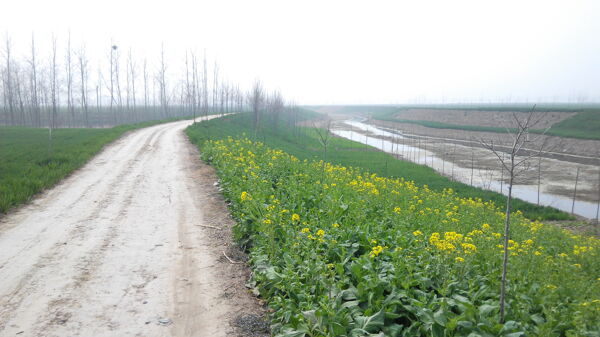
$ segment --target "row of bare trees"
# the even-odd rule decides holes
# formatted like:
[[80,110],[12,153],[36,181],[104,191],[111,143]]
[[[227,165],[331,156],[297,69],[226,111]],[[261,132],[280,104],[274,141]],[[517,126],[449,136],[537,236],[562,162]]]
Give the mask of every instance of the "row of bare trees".
[[247,96],[247,104],[252,116],[252,120],[255,136],[256,136],[263,126],[267,125],[275,130],[279,127],[282,114],[290,114],[291,118],[286,118],[290,123],[297,124],[297,109],[292,102],[286,102],[281,93],[276,90],[268,94],[260,81],[255,81]]
[[[27,54],[15,57],[12,38],[6,33],[0,53],[0,125],[19,125],[37,127],[91,127],[108,126],[157,119],[242,111],[250,105],[248,95],[238,85],[230,83],[220,76],[217,62],[212,68],[212,76],[210,80],[206,52],[201,60],[195,52],[186,52],[182,66],[170,68],[164,45],[161,46],[160,55],[151,62],[145,56],[138,59],[130,48],[122,55],[122,48],[112,42],[105,61],[92,65],[83,43],[74,48],[70,35],[63,42],[53,36],[49,53],[40,53],[36,46],[36,38],[32,35]],[[257,103],[261,109],[272,106],[271,101],[284,102],[278,93],[275,99],[260,92]]]

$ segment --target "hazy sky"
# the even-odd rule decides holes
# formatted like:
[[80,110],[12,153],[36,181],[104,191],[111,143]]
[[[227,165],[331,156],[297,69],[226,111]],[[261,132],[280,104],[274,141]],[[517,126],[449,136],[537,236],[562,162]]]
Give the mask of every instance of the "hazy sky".
[[0,31],[9,33],[16,49],[24,53],[29,44],[32,30],[45,53],[51,33],[56,33],[62,46],[70,29],[74,46],[84,41],[90,53],[106,62],[111,39],[123,49],[132,48],[134,54],[156,59],[162,41],[165,45],[172,72],[181,69],[185,49],[206,50],[211,62],[216,58],[226,78],[246,86],[259,77],[269,89],[280,89],[285,96],[304,104],[359,103],[393,103],[423,100],[561,100],[584,97],[588,100],[600,100],[600,1],[536,1],[530,0],[508,1],[463,0],[415,1],[284,1],[230,0],[208,1],[52,0],[6,0],[0,12]]

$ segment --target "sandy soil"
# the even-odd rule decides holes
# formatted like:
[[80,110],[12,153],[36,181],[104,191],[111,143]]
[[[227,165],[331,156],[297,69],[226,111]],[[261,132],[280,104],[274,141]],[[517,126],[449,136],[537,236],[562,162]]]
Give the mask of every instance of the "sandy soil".
[[[512,112],[491,111],[440,109],[409,109],[399,111],[394,117],[399,119],[418,120],[432,121],[462,125],[502,127],[513,127],[512,116]],[[535,127],[543,129],[572,116],[577,113],[569,112],[544,112],[544,119]],[[519,118],[523,118],[529,113],[525,112],[514,112]]]
[[241,260],[245,257],[231,246],[230,229],[233,222],[228,214],[226,204],[219,193],[213,169],[201,162],[197,150],[187,141],[183,130],[191,121],[184,121],[155,126],[130,133],[109,146],[82,168],[54,188],[42,194],[29,204],[0,219],[0,336],[229,336],[239,334],[234,322],[248,316],[259,320],[264,313],[256,299],[243,287],[249,272],[244,264],[232,264],[222,255],[225,250],[232,259]]

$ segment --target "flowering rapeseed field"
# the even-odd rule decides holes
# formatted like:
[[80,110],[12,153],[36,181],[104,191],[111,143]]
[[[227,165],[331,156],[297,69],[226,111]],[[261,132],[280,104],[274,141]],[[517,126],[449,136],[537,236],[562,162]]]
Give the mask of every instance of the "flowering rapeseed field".
[[382,178],[362,170],[313,161],[302,160],[248,139],[230,139],[205,142],[202,146],[203,158],[216,167],[225,195],[232,203],[232,211],[238,222],[235,228],[236,240],[250,251],[253,270],[253,282],[272,310],[273,333],[279,336],[598,336],[600,332],[600,240],[579,236],[536,221],[530,221],[517,212],[513,216],[509,250],[510,256],[506,323],[498,324],[500,277],[503,249],[503,210],[492,203],[481,200],[457,197],[452,190],[434,191],[406,180]]

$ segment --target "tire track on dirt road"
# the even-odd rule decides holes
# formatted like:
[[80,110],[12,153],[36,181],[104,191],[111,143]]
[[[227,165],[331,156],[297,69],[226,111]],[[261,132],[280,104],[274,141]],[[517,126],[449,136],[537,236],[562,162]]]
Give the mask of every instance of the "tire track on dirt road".
[[[0,220],[0,336],[11,336],[20,333],[26,336],[227,336],[234,332],[229,322],[240,314],[261,311],[254,300],[242,286],[248,273],[239,265],[236,270],[222,261],[219,252],[228,242],[223,233],[218,236],[198,225],[213,218],[223,219],[223,229],[232,224],[221,196],[205,197],[214,194],[214,173],[199,161],[197,152],[185,137],[183,130],[191,121],[184,121],[155,126],[130,133],[107,147],[87,164],[54,188],[42,194],[32,202]],[[226,279],[238,288],[238,296],[224,296],[231,288]]]

